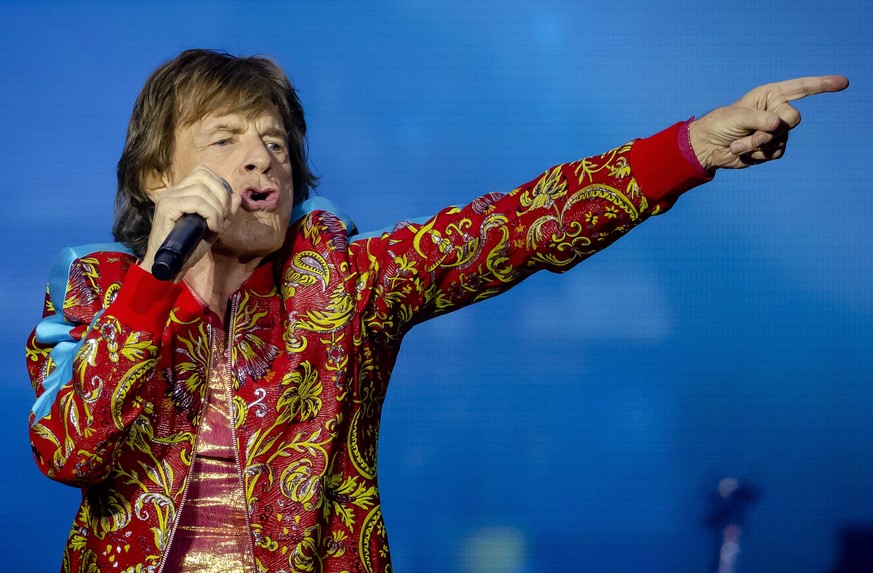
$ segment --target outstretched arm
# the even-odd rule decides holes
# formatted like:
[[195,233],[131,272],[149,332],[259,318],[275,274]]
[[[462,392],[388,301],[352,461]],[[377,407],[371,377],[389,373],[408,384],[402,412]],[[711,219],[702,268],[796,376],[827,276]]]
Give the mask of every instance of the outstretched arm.
[[753,89],[733,104],[718,108],[691,124],[689,131],[692,146],[701,165],[708,170],[723,168],[742,168],[780,158],[784,153],[789,131],[800,123],[800,114],[789,102],[820,93],[841,91],[850,84],[846,77],[838,75],[823,76],[798,78],[764,85]]

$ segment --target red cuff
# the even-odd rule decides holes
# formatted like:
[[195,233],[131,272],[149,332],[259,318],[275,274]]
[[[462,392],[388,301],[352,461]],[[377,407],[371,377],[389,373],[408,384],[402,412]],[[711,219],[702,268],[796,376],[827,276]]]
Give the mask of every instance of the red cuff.
[[182,286],[168,281],[161,281],[137,265],[131,265],[125,276],[122,286],[115,299],[107,309],[107,313],[119,319],[124,325],[136,330],[150,333],[159,339],[167,323],[171,310],[180,303],[180,295],[184,290]]
[[688,120],[681,123],[677,132],[677,142],[682,153],[686,160],[695,170],[700,177],[707,177],[712,178],[714,173],[706,170],[701,164],[695,153],[691,143],[690,132],[690,124],[694,119],[694,115]]
[[692,188],[709,181],[713,178],[712,174],[705,172],[695,159],[696,166],[689,161],[679,144],[680,130],[684,128],[684,136],[687,140],[687,122],[680,122],[652,136],[636,141],[631,148],[630,155],[631,168],[637,183],[648,202],[652,213],[658,213],[670,209],[681,194]]

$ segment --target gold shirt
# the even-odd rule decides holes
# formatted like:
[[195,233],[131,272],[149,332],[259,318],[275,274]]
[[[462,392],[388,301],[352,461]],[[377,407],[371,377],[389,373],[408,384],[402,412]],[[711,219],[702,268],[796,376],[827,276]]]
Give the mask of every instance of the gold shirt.
[[164,568],[163,573],[250,573],[254,571],[253,547],[246,516],[244,489],[235,456],[231,425],[229,388],[230,378],[224,333],[216,328],[213,340],[212,357],[205,410],[202,415],[188,489]]

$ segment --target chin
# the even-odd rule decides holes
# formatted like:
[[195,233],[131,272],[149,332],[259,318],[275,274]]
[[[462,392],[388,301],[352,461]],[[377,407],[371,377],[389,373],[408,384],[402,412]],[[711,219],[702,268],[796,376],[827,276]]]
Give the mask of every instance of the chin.
[[276,228],[275,224],[256,223],[240,227],[233,226],[220,236],[213,246],[213,250],[220,253],[242,257],[264,257],[280,249],[284,242],[287,228]]

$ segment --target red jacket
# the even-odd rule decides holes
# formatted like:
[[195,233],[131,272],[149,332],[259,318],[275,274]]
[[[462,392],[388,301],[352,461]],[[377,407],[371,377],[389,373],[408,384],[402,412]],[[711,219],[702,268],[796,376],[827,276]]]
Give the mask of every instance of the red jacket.
[[213,333],[218,321],[184,286],[159,282],[135,265],[136,259],[119,245],[66,252],[49,286],[43,320],[27,342],[27,364],[38,400],[31,415],[31,438],[36,461],[46,476],[82,488],[83,496],[64,554],[63,571],[159,571],[186,494],[186,487],[212,353],[229,351],[235,443],[256,561],[261,571],[390,572],[390,559],[377,486],[376,454],[381,406],[402,336],[416,323],[502,292],[537,270],[563,271],[609,244],[651,215],[668,209],[681,192],[706,180],[688,163],[678,147],[677,127],[598,156],[555,167],[506,195],[489,194],[462,208],[448,208],[425,222],[406,222],[371,238],[349,236],[347,224],[328,210],[312,210],[292,223],[285,246],[267,259],[230,299],[226,321],[229,349],[215,348]]

